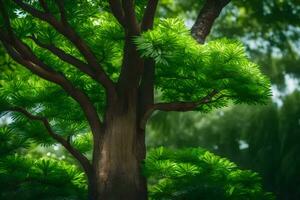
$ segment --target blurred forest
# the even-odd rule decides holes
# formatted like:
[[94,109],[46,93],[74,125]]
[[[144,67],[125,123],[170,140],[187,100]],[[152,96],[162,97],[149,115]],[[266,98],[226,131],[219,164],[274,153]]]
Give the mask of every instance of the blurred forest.
[[[263,176],[264,186],[266,190],[274,192],[280,200],[300,200],[300,174],[299,170],[300,164],[300,104],[299,80],[300,76],[300,2],[296,0],[288,0],[284,1],[278,0],[255,0],[249,1],[244,0],[240,1],[232,1],[224,10],[215,25],[209,39],[224,37],[242,40],[247,47],[248,55],[260,65],[267,76],[271,78],[273,98],[266,106],[248,106],[242,105],[232,106],[209,114],[187,113],[155,113],[148,128],[149,132],[148,139],[148,148],[160,146],[167,146],[173,148],[192,147],[204,147],[235,162],[243,168],[256,170]],[[174,16],[179,14],[186,19],[187,25],[196,18],[198,7],[202,6],[200,1],[176,1],[171,7],[169,1],[165,0],[165,5],[161,10],[161,15],[167,15]],[[196,10],[187,13],[185,8],[192,8]]]
[[[195,112],[179,113],[172,113],[156,112],[147,128],[147,149],[163,146],[173,149],[179,149],[187,147],[199,147],[204,148],[236,163],[241,169],[249,169],[257,172],[262,176],[264,189],[274,193],[278,200],[300,200],[300,194],[300,92],[300,0],[233,0],[223,11],[215,24],[207,41],[217,38],[225,37],[240,40],[246,45],[249,57],[261,66],[264,73],[271,79],[273,97],[267,105],[237,105],[205,114]],[[54,199],[50,197],[59,195],[73,199],[83,199],[86,191],[83,173],[78,170],[75,162],[60,145],[50,146],[41,146],[28,142],[27,138],[23,138],[2,128],[0,136],[0,171],[10,169],[19,170],[21,174],[7,175],[0,174],[0,189],[7,192],[6,198],[9,199],[10,192],[14,190],[14,186],[9,184],[11,179],[24,183],[35,180],[36,194],[40,199]],[[187,26],[191,27],[204,1],[200,0],[160,0],[159,15],[169,17],[179,16],[185,20]],[[78,138],[76,147],[83,150],[87,156],[91,156],[90,148],[87,148],[90,138]],[[0,65],[10,66],[10,60],[0,60]],[[23,192],[19,199],[30,199],[30,195]],[[1,118],[1,124],[6,124],[11,119]],[[69,188],[62,193],[60,189],[67,184]],[[54,158],[59,161],[59,167],[57,162],[52,162],[50,158]],[[25,171],[33,176],[23,177]],[[49,185],[41,185],[46,179],[48,180]],[[21,189],[25,190],[29,186],[25,184]]]

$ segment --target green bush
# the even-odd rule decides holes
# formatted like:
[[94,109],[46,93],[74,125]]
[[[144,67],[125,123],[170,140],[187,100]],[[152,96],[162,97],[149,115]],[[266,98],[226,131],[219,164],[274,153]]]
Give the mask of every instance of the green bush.
[[148,177],[149,189],[149,195],[150,199],[168,200],[185,199],[190,200],[194,199],[209,200],[270,200],[274,199],[273,195],[263,190],[260,177],[257,173],[247,170],[239,170],[236,165],[228,160],[215,155],[212,153],[200,148],[192,148],[174,151],[174,150],[163,148],[159,148],[149,151],[144,167],[144,174]]

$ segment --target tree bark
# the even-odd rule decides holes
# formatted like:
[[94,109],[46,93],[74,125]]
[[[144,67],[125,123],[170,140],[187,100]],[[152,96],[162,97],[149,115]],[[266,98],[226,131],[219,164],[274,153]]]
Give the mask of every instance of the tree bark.
[[206,38],[209,34],[214,23],[220,14],[222,10],[230,1],[231,0],[206,0],[193,26],[191,31],[193,36],[198,42],[203,44],[204,43]]
[[128,200],[147,200],[147,187],[146,178],[141,174],[142,164],[146,154],[145,137],[144,130],[139,128],[140,115],[139,100],[139,78],[141,75],[141,70],[144,66],[144,63],[137,52],[136,47],[130,37],[128,36],[125,43],[124,52],[124,56],[120,78],[117,85],[117,97],[109,103],[104,120],[103,137],[98,141],[102,144],[96,144],[94,148],[99,148],[93,156],[93,162],[95,181],[91,177],[90,195],[93,200]]
[[137,113],[136,104],[132,103],[128,104],[128,107],[125,112],[123,106],[124,102],[117,101],[108,112],[106,117],[105,132],[102,144],[98,146],[100,149],[101,154],[94,158],[94,176],[89,177],[89,193],[90,199],[97,200],[120,200],[124,199],[137,200],[142,200],[147,199],[147,192],[146,181],[141,172],[141,166],[142,162],[145,158],[145,140],[143,132],[140,131],[137,125]]

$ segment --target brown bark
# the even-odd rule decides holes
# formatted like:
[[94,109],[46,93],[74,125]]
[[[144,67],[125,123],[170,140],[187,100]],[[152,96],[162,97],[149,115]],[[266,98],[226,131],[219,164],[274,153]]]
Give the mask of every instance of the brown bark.
[[141,200],[147,199],[147,192],[146,181],[141,172],[141,164],[145,157],[145,139],[143,131],[138,128],[138,116],[136,98],[137,100],[136,92],[132,92],[126,99],[122,98],[117,99],[110,107],[106,113],[104,133],[101,144],[97,146],[99,154],[98,153],[94,155],[93,166],[95,170],[94,173],[94,177],[89,177],[90,181],[90,197],[94,200],[120,200],[124,199]]
[[117,98],[112,101],[107,109],[104,121],[103,138],[98,142],[102,143],[97,145],[94,156],[93,165],[95,170],[96,186],[91,185],[91,192],[97,193],[92,195],[96,200],[100,199],[105,200],[116,200],[123,199],[142,200],[147,199],[147,194],[146,179],[142,176],[141,169],[141,164],[145,157],[146,150],[145,143],[145,135],[143,130],[139,129],[139,100],[138,91],[139,81],[144,63],[137,52],[136,47],[131,39],[132,32],[129,31],[125,42],[123,63],[120,78],[117,85]]
[[209,34],[214,23],[220,14],[222,10],[230,1],[231,0],[206,0],[193,26],[191,31],[194,38],[200,43],[204,43],[204,42],[206,38]]

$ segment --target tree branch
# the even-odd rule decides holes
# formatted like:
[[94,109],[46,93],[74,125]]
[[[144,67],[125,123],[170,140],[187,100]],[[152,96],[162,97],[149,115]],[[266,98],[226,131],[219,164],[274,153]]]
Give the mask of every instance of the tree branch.
[[36,45],[37,45],[40,47],[49,51],[62,60],[74,66],[78,69],[84,73],[88,75],[96,81],[99,82],[99,81],[92,70],[91,70],[87,64],[73,56],[67,53],[61,49],[52,44],[45,44],[41,42],[33,35],[31,36],[28,37],[28,38],[34,41]]
[[198,16],[196,21],[191,30],[193,36],[199,43],[203,43],[210,32],[214,22],[220,14],[222,10],[230,1],[231,0],[206,0],[204,5],[201,10]]
[[[155,65],[155,61],[152,59],[146,59],[144,62],[143,72],[142,73],[141,82],[139,88],[139,116],[143,116],[144,115],[146,111],[148,106],[153,104],[154,102],[154,87]],[[146,31],[153,28],[154,18],[158,3],[158,0],[148,0],[148,2],[144,12],[144,15],[142,20],[141,27],[142,31]]]
[[160,0],[148,0],[147,6],[144,12],[143,19],[141,25],[141,27],[142,31],[146,31],[153,28],[153,24],[156,10],[157,9],[158,1]]
[[124,13],[121,2],[120,0],[109,0],[109,4],[112,12],[115,17],[120,24],[125,28],[126,25],[125,24]]
[[84,155],[71,145],[69,141],[64,139],[63,137],[55,133],[51,127],[51,126],[47,118],[31,114],[31,113],[24,109],[19,107],[14,107],[6,110],[9,112],[17,112],[21,113],[31,120],[38,121],[42,122],[48,133],[50,137],[51,137],[63,146],[69,153],[75,157],[75,158],[81,165],[87,174],[93,173],[92,172],[92,166],[90,162]]
[[157,110],[164,111],[182,111],[180,112],[192,111],[198,107],[198,106],[206,104],[213,102],[212,98],[218,94],[220,92],[217,90],[213,90],[213,91],[203,98],[198,101],[192,102],[183,102],[163,103],[157,103],[150,106],[148,108],[141,120],[140,125],[141,128],[144,129],[147,121],[151,116],[153,112]]
[[[79,51],[84,57],[89,65],[94,71],[94,72],[98,79],[104,87],[106,89],[108,96],[114,98],[116,94],[115,91],[115,86],[114,84],[107,75],[104,71],[102,67],[98,62],[95,56],[91,50],[88,46],[82,39],[70,26],[67,22],[63,23],[56,20],[54,16],[49,13],[44,13],[23,2],[22,0],[13,0],[17,5],[30,14],[35,17],[39,19],[48,23],[60,33],[73,43],[73,44]],[[60,9],[63,9],[59,12],[64,12],[63,8],[63,4],[58,4],[60,5]]]
[[101,130],[101,122],[98,116],[98,113],[86,94],[82,91],[74,87],[68,79],[67,79],[61,74],[55,71],[39,60],[25,44],[21,41],[16,38],[10,43],[8,38],[1,30],[0,35],[0,39],[9,55],[18,63],[22,65],[35,74],[39,76],[44,79],[57,84],[63,88],[74,100],[78,102],[82,109],[89,123],[94,136],[99,134]]
[[[23,42],[19,39],[15,37],[13,33],[9,33],[7,34],[4,30],[0,29],[0,40],[3,44],[8,54],[18,63],[22,65],[35,74],[44,79],[54,83],[58,85],[79,104],[83,111],[93,134],[94,138],[99,138],[103,136],[101,135],[102,129],[102,124],[100,120],[96,109],[93,104],[85,93],[79,89],[73,86],[71,82],[62,74],[55,71],[40,60],[36,56],[28,46]],[[8,29],[10,29],[9,19],[5,9],[2,1],[0,1],[0,8],[1,13],[8,25]]]
[[140,33],[140,29],[139,24],[136,17],[135,13],[135,9],[134,0],[122,0],[122,4],[124,12],[124,19],[126,27],[127,30],[130,36],[134,35],[138,35]]

